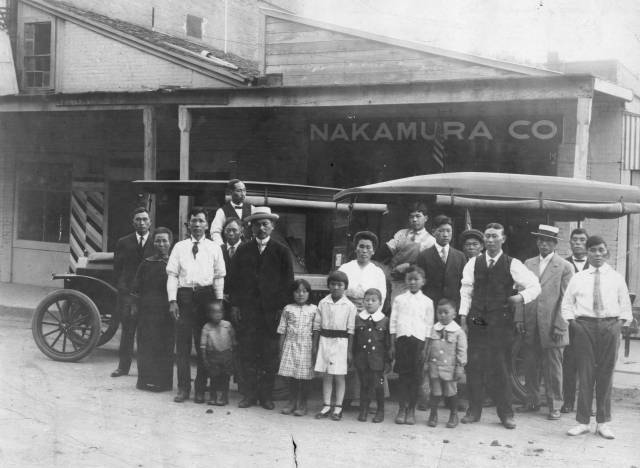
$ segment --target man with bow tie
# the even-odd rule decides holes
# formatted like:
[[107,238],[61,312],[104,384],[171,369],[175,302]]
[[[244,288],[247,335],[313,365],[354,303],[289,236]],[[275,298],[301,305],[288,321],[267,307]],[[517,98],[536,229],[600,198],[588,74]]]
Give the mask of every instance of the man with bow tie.
[[227,194],[230,195],[230,200],[217,210],[214,218],[211,224],[211,237],[214,242],[221,246],[224,244],[223,237],[223,233],[226,220],[230,218],[236,218],[240,220],[244,220],[254,211],[254,206],[245,202],[246,196],[246,188],[244,183],[238,179],[233,179],[228,182],[226,190]]
[[137,324],[137,318],[132,315],[130,292],[137,269],[144,258],[151,256],[155,253],[153,242],[149,240],[151,222],[149,214],[146,208],[140,207],[134,210],[132,216],[133,225],[135,232],[121,238],[117,242],[114,253],[114,276],[118,292],[117,307],[122,326],[119,350],[119,361],[118,368],[111,373],[111,377],[117,377],[128,375],[132,361],[133,347]]
[[554,252],[559,238],[559,231],[558,227],[541,224],[536,232],[531,233],[535,236],[539,255],[525,261],[525,266],[538,277],[541,287],[541,294],[524,308],[524,326],[523,347],[525,382],[528,398],[523,405],[515,410],[519,412],[534,412],[540,409],[539,393],[540,371],[543,377],[548,409],[548,420],[560,420],[560,408],[563,402],[562,385],[562,366],[563,348],[569,344],[568,323],[562,318],[561,304],[564,293],[573,274],[573,266]]
[[206,320],[205,306],[214,299],[223,299],[223,294],[226,270],[222,252],[219,246],[204,236],[208,225],[204,208],[193,208],[189,216],[189,225],[190,237],[177,243],[171,252],[167,265],[167,288],[170,312],[176,321],[176,361],[178,377],[178,392],[173,401],[180,403],[189,398],[191,386],[190,356],[193,342],[197,352],[197,372],[194,384],[195,388],[194,402],[200,404],[205,402],[206,373],[200,347],[200,340],[202,328]]
[[227,279],[229,296],[232,306],[232,317],[237,334],[243,398],[239,403],[239,408],[247,408],[259,402],[263,408],[271,410],[274,406],[272,395],[275,377],[278,367],[279,340],[277,329],[281,311],[290,300],[290,288],[294,279],[291,252],[282,244],[276,241],[271,237],[278,215],[271,213],[270,207],[256,207],[251,215],[244,220],[251,222],[254,239],[239,246],[231,260],[230,271]]

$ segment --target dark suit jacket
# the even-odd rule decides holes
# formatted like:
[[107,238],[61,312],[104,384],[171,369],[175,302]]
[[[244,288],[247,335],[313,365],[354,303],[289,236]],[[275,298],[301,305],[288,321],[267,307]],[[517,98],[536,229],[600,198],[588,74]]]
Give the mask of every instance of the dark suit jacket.
[[[569,256],[564,259],[567,261],[571,264],[575,273],[577,273],[579,270],[578,266],[573,262],[573,257],[571,256]],[[586,261],[582,269],[585,270],[589,268],[589,264],[588,261]]]
[[[231,259],[228,250],[227,244],[226,242],[221,245],[221,248],[225,265],[225,269],[227,273],[227,279],[225,280],[224,291],[225,294],[229,294],[229,285],[228,276],[231,269]],[[236,249],[236,254],[238,248],[243,244],[242,240]]]
[[464,253],[449,246],[449,250],[446,265],[442,261],[437,248],[437,244],[422,252],[418,255],[417,266],[425,270],[426,276],[425,286],[423,288],[423,292],[433,301],[434,311],[439,300],[445,298],[453,300],[458,308],[460,301],[460,289],[463,270],[467,260]]
[[240,246],[231,260],[230,271],[227,276],[228,288],[231,304],[239,308],[242,319],[239,327],[254,327],[275,333],[277,328],[280,310],[292,300],[291,287],[294,279],[293,268],[290,252],[284,245],[271,238],[262,254],[260,254],[255,239]]
[[114,253],[114,277],[118,291],[123,294],[128,294],[131,289],[135,275],[139,265],[143,259],[154,255],[155,251],[153,244],[153,232],[148,236],[142,252],[139,251],[136,233],[132,233],[119,239],[117,242]]

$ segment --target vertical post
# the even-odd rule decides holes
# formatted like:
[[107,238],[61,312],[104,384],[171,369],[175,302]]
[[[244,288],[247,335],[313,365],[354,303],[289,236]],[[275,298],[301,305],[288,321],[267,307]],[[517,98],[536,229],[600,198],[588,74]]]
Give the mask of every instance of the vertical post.
[[[155,180],[157,177],[157,120],[156,109],[152,106],[145,106],[143,110],[144,140],[144,151],[143,178],[146,180]],[[152,197],[148,207],[153,226],[156,226],[156,207],[155,198]]]
[[[191,116],[191,112],[187,106],[179,106],[178,114],[178,123],[180,131],[179,175],[179,180],[189,180],[189,174],[190,144]],[[186,234],[184,227],[184,223],[188,215],[189,201],[188,196],[180,196],[179,205],[179,219],[178,223],[180,236],[179,239],[185,238]]]
[[573,178],[586,179],[587,177],[589,140],[589,135],[592,112],[592,96],[587,97],[578,97],[576,107],[576,124],[575,147],[573,174]]

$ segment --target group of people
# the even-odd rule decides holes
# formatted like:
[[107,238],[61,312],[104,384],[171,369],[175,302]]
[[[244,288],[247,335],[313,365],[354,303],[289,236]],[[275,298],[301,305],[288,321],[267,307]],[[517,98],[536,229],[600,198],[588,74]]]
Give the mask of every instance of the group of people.
[[[286,247],[271,237],[278,216],[267,207],[254,207],[245,202],[246,188],[240,179],[228,182],[229,201],[216,212],[209,239],[204,235],[209,226],[204,209],[192,209],[188,221],[190,237],[173,244],[172,231],[158,226],[151,234],[149,213],[141,207],[133,212],[134,233],[117,241],[114,263],[122,328],[118,367],[112,374],[113,378],[129,374],[134,337],[137,332],[138,389],[163,392],[173,387],[173,353],[175,347],[178,384],[177,403],[191,397],[190,355],[194,346],[198,355],[193,402],[203,404],[208,390],[208,404],[227,405],[230,374],[234,376],[241,394],[240,409],[256,405],[272,410],[275,375],[287,379],[290,401],[281,413],[305,416],[311,379],[322,374],[323,405],[314,417],[341,420],[346,403],[360,399],[358,421],[367,421],[371,400],[376,400],[375,424],[383,421],[389,370],[396,372],[399,405],[395,423],[415,425],[418,402],[428,399],[428,426],[438,425],[438,407],[443,398],[449,411],[448,428],[457,427],[459,403],[458,382],[466,382],[460,394],[469,401],[462,423],[471,424],[480,420],[487,389],[504,428],[515,429],[510,373],[511,349],[517,334],[522,335],[527,400],[515,412],[539,412],[541,405],[540,384],[543,380],[548,419],[557,420],[573,410],[578,381],[577,425],[568,431],[569,436],[588,432],[595,387],[597,433],[606,439],[615,437],[610,427],[612,379],[622,327],[633,319],[625,279],[607,264],[608,252],[606,241],[579,228],[570,233],[571,256],[564,260],[555,252],[560,236],[559,228],[541,224],[533,234],[540,255],[522,262],[502,252],[506,238],[504,226],[490,222],[483,231],[469,229],[460,234],[461,251],[453,248],[453,221],[445,215],[436,216],[427,232],[427,207],[418,203],[408,207],[409,227],[398,231],[391,240],[380,246],[376,234],[365,230],[354,235],[355,257],[327,276],[328,295],[316,305],[310,303],[311,285],[303,279],[294,280],[291,255]],[[244,226],[250,226],[252,238],[243,241]],[[390,313],[383,306],[389,293]],[[387,275],[379,262],[389,265]]]

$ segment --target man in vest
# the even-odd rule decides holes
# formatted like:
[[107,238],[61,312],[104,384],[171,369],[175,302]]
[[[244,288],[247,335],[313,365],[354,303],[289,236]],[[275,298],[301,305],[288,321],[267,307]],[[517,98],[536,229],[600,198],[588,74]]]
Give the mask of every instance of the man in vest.
[[217,210],[214,218],[211,224],[211,239],[221,247],[224,243],[222,235],[225,222],[228,218],[237,218],[242,221],[252,214],[254,209],[253,204],[245,203],[246,195],[246,188],[244,183],[238,179],[233,179],[228,182],[226,190],[231,199],[225,203],[222,207]]
[[[473,423],[480,420],[483,400],[483,386],[485,378],[491,390],[500,420],[505,428],[514,429],[516,425],[513,417],[511,383],[507,369],[511,359],[511,348],[514,335],[514,323],[513,308],[531,302],[540,294],[540,285],[536,276],[518,260],[510,257],[503,253],[502,246],[506,239],[503,226],[497,223],[491,223],[486,226],[484,233],[485,253],[469,260],[464,269],[461,285],[461,301],[459,313],[462,327],[468,334],[468,352],[467,381],[469,397],[469,408],[462,422]],[[523,322],[518,322],[515,327],[520,334],[524,329]],[[514,291],[514,284],[518,291]]]

